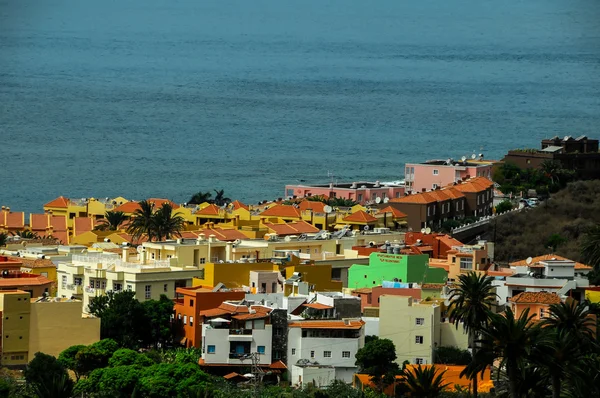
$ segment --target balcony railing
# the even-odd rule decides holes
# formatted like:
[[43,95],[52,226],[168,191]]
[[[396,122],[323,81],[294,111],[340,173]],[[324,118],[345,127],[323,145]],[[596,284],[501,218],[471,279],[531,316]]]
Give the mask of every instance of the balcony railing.
[[230,353],[229,355],[229,359],[237,359],[242,360],[248,358],[248,357],[250,354],[250,352],[246,353]]
[[229,332],[230,335],[252,335],[252,329],[230,329]]
[[98,263],[102,267],[99,269],[107,269],[111,267],[116,267],[138,269],[169,268],[171,263],[170,259],[164,260],[147,260],[146,265],[139,262],[122,261],[118,256],[96,255],[73,255],[71,260],[75,263],[82,263],[87,266],[98,267]]

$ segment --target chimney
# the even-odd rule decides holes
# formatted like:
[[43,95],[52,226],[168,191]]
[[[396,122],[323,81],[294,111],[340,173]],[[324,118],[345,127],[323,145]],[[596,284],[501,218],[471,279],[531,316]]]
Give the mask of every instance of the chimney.
[[204,233],[200,233],[198,236],[197,241],[205,241],[206,239],[206,237]]
[[142,247],[142,251],[140,255],[141,256],[140,263],[143,265],[145,265],[147,261],[147,253],[145,249],[143,248]]
[[209,235],[208,241],[212,243],[212,242],[216,242],[215,241],[216,236],[214,234],[210,234],[212,235]]
[[122,249],[122,258],[123,262],[128,262],[129,260],[129,248],[126,246],[125,245]]

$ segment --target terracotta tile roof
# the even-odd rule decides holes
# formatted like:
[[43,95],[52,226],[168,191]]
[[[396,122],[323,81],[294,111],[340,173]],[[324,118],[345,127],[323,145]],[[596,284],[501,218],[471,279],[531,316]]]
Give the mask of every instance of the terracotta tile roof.
[[303,304],[304,307],[321,310],[334,308],[334,307],[320,303],[316,302],[314,303]]
[[43,207],[63,208],[67,208],[70,202],[69,199],[62,196],[59,197],[45,204]]
[[258,313],[249,314],[245,314],[235,315],[231,317],[235,319],[238,320],[245,320],[260,319],[268,317],[269,315],[265,313],[260,313],[256,312]]
[[234,229],[209,228],[211,229],[206,229],[195,232],[197,234],[203,233],[207,239],[212,233],[218,240],[225,241],[234,241],[240,239],[248,239],[248,237],[244,234],[238,230]]
[[[40,286],[53,283],[53,281],[43,276],[39,275],[35,275],[35,277],[20,277],[0,278],[0,287],[14,287],[16,288],[28,286]],[[30,273],[25,275],[31,275]]]
[[345,320],[316,320],[294,321],[289,323],[288,327],[292,328],[313,329],[351,329],[358,330],[362,328],[365,322],[361,320],[357,320],[353,319],[354,320],[343,321]]
[[467,193],[481,192],[493,186],[493,182],[488,179],[484,177],[474,177],[462,182],[455,185],[450,185],[454,188],[461,192],[469,192]]
[[293,206],[289,205],[276,205],[267,209],[259,214],[262,216],[276,217],[289,218],[301,218],[301,215],[299,209]]
[[465,196],[462,192],[456,189],[452,186],[450,186],[442,188],[442,191],[452,199],[455,199],[464,198]]
[[50,224],[55,232],[58,231],[67,231],[67,221],[66,216],[56,216],[52,215],[50,219]]
[[67,231],[55,231],[52,233],[52,237],[56,239],[62,244],[69,244],[68,233]]
[[287,369],[287,366],[280,360],[277,361],[272,363],[269,367],[269,368],[274,369]]
[[378,211],[380,212],[377,212],[382,214],[385,213],[392,213],[393,217],[396,218],[405,218],[408,216],[407,215],[399,210],[392,206],[388,206]]
[[[133,213],[140,208],[138,202],[132,201],[123,204],[112,210],[115,211],[120,211],[124,213],[129,214]],[[153,198],[148,198],[147,201],[154,204],[154,208],[157,209],[161,208],[164,203],[169,203],[174,209],[178,209],[180,206],[173,202],[167,199]]]
[[[540,262],[555,259],[555,260],[574,261],[556,254],[547,254],[539,256],[532,258],[531,267]],[[584,270],[591,270],[592,267],[575,261],[575,269]],[[521,260],[514,262],[508,265],[515,266],[527,266],[526,260]]]
[[314,212],[324,213],[324,211],[325,203],[317,201],[302,200],[299,205],[299,209],[302,211],[311,210]]
[[372,223],[377,221],[377,218],[376,218],[362,210],[360,210],[350,215],[343,218],[343,221],[347,222],[362,223]]
[[49,259],[31,259],[25,258],[9,257],[13,260],[21,262],[23,267],[28,268],[41,268],[52,267],[56,268],[56,265]]
[[216,216],[220,215],[220,213],[221,209],[217,206],[214,204],[209,204],[209,205],[200,210],[199,210],[194,214],[199,215],[216,215]]
[[[133,243],[134,241],[133,237],[131,234],[123,233],[118,233],[117,235],[126,241],[130,243]],[[136,244],[139,243],[147,242],[148,240],[147,236],[145,235],[144,235],[140,237],[135,241]]]
[[496,277],[501,277],[512,276],[515,272],[515,271],[509,268],[503,268],[505,269],[495,270],[497,271],[491,270],[489,270],[485,273],[489,276]]
[[94,221],[92,218],[86,217],[75,217],[74,220],[74,235],[76,236],[81,234],[87,232],[91,231],[94,227]]
[[431,283],[426,283],[421,285],[421,289],[441,289],[445,286],[447,285],[443,284]]
[[433,190],[427,193],[429,194],[439,202],[443,202],[452,199],[452,197],[443,190],[441,189],[436,189],[438,190]]
[[224,315],[229,314],[231,314],[231,312],[227,310],[219,308],[213,308],[215,309],[211,309],[198,312],[200,316],[209,317],[215,317]]
[[[105,252],[119,254],[121,255],[123,251],[123,248],[112,248],[108,249],[103,249],[102,252]],[[137,249],[133,247],[129,246],[127,248],[129,255],[137,256],[138,254]]]
[[235,372],[232,372],[222,377],[228,380],[239,377],[240,378],[248,379],[243,375],[239,374]]
[[[210,317],[214,317],[226,315],[233,315],[233,319],[244,320],[265,318],[273,309],[262,306],[251,306],[250,308],[244,305],[238,305],[226,302],[223,302],[219,307],[199,312],[199,316]],[[255,312],[251,314],[250,309],[254,310]]]
[[448,235],[444,235],[442,236],[437,236],[436,239],[437,239],[446,246],[447,246],[449,250],[451,248],[454,246],[464,246],[464,244],[456,239]]
[[238,210],[236,209],[242,208],[248,210],[249,210],[249,206],[243,203],[238,200],[236,200],[231,203],[232,207],[233,205],[233,210]]
[[30,228],[34,231],[44,231],[49,227],[50,223],[49,218],[50,216],[47,214],[37,214],[31,213],[30,216]]
[[399,198],[393,198],[388,202],[395,203],[408,203],[425,204],[437,202],[437,199],[431,195],[427,192],[418,193],[409,195]]
[[280,236],[293,235],[297,235],[305,233],[315,233],[319,232],[319,229],[304,221],[294,221],[296,222],[284,223],[264,223],[263,225],[269,229],[271,233],[275,233]]
[[353,289],[352,291],[353,293],[364,294],[372,293],[372,288],[359,288],[357,289]]
[[556,293],[540,292],[522,292],[511,298],[510,297],[510,301],[516,303],[541,304],[557,304],[561,303],[561,299]]
[[8,212],[4,211],[0,213],[0,226],[3,226],[7,228],[11,228],[20,229],[24,228],[25,224],[24,219],[24,212]]

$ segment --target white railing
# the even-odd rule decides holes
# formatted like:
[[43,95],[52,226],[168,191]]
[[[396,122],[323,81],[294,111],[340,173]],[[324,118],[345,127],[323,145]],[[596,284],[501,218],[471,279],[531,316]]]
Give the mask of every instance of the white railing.
[[100,255],[96,256],[88,255],[73,255],[72,260],[75,263],[83,263],[87,265],[95,267],[99,264],[101,265],[101,269],[106,269],[110,267],[117,267],[133,269],[142,269],[165,268],[170,267],[170,259],[166,260],[147,260],[146,265],[138,262],[127,262],[122,260],[117,256],[112,256]]
[[499,214],[495,214],[488,216],[486,216],[472,223],[463,225],[452,229],[450,233],[457,233],[465,231],[469,229],[473,228],[487,224],[492,220],[496,218],[510,213],[518,212],[522,210],[517,208]]

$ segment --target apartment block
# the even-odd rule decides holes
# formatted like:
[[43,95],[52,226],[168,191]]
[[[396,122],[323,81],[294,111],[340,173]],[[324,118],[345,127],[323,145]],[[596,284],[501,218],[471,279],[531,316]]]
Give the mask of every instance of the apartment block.
[[486,160],[481,155],[478,157],[457,161],[453,159],[441,160],[431,160],[421,163],[407,163],[405,166],[405,175],[406,191],[412,193],[433,190],[472,177],[484,177],[491,180],[492,176],[492,167],[495,162]]

